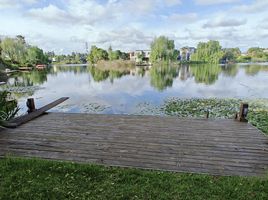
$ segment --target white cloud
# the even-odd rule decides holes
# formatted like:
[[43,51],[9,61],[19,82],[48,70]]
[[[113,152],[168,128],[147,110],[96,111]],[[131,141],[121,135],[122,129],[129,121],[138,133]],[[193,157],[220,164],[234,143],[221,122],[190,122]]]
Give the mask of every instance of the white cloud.
[[246,19],[238,19],[232,18],[234,19],[228,18],[225,18],[221,19],[211,20],[204,24],[203,27],[204,28],[208,28],[225,27],[234,27],[244,25],[248,22],[247,21]]
[[181,23],[189,23],[196,22],[198,20],[198,16],[197,13],[189,13],[185,14],[170,14],[172,15],[168,16],[168,20],[172,20],[172,23],[176,22]]
[[268,5],[268,0],[256,0],[254,1],[250,4],[244,4],[234,7],[233,10],[235,12],[253,13],[259,13],[257,12],[267,11]]
[[164,0],[167,6],[171,6],[180,5],[182,3],[181,0]]
[[47,22],[48,23],[65,23],[69,22],[74,23],[74,19],[66,12],[51,4],[46,7],[42,8],[31,9],[28,13],[28,16],[30,16],[36,19]]
[[239,0],[195,0],[195,3],[199,5],[214,5],[219,4],[232,3],[236,3],[241,1]]
[[27,14],[27,16],[41,21],[46,23],[59,25],[57,24],[67,25],[71,24],[72,25],[76,24],[80,25],[82,24],[86,24],[90,25],[103,20],[109,20],[113,17],[110,13],[112,12],[107,12],[107,9],[101,5],[94,3],[96,2],[90,1],[82,1],[85,3],[80,4],[81,1],[71,1],[70,3],[66,5],[66,10],[61,9],[56,6],[51,4],[46,7],[40,8],[34,8],[29,10]]
[[17,8],[23,5],[24,4],[25,4],[29,5],[34,4],[38,2],[38,0],[0,0],[0,9],[13,8]]
[[[221,9],[222,5],[215,6],[215,11],[211,11],[211,8],[203,5],[209,5],[221,3],[234,3],[240,1],[222,0],[196,0],[195,3],[200,3],[194,7],[187,7],[188,13],[179,6],[189,6],[181,0],[110,0],[106,1],[94,0],[61,0],[62,6],[57,2],[50,0],[43,1],[35,0],[0,0],[3,8],[4,2],[7,9],[0,12],[0,34],[5,35],[14,36],[20,34],[26,36],[27,41],[42,48],[47,51],[50,50],[57,52],[69,53],[73,51],[85,51],[85,41],[92,45],[96,45],[102,48],[108,48],[110,44],[115,49],[120,49],[124,51],[149,48],[151,42],[155,36],[165,35],[174,40],[178,48],[184,45],[188,45],[195,46],[200,41],[212,39],[220,40],[223,46],[233,46],[246,47],[261,44],[268,47],[267,32],[267,23],[268,15],[264,12],[253,12],[249,15],[246,10],[252,11],[262,5],[263,7],[268,0],[256,0],[252,3],[242,4],[242,9],[235,11],[237,4],[227,10]],[[39,3],[34,6],[30,5],[34,3]],[[6,6],[12,4],[15,6],[12,7]],[[18,10],[15,5],[20,5]],[[21,6],[23,1],[25,6]]]

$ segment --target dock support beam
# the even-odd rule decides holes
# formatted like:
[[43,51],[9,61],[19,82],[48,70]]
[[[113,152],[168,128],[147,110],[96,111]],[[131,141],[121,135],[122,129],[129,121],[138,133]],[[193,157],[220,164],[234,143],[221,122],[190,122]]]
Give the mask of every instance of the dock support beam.
[[248,122],[248,120],[246,119],[248,112],[248,107],[249,107],[248,103],[241,103],[240,108],[240,110],[238,114],[236,114],[236,119],[241,122]]
[[34,98],[28,98],[26,104],[28,108],[27,112],[30,113],[34,112],[36,110],[35,105]]

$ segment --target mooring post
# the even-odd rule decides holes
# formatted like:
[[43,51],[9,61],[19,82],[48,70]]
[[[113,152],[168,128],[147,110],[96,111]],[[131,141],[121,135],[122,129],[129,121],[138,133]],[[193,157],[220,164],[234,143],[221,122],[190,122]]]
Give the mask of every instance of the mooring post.
[[28,98],[26,104],[28,108],[27,112],[30,113],[34,112],[36,110],[35,105],[34,98]]
[[237,120],[241,122],[248,122],[248,120],[246,119],[248,112],[248,107],[249,107],[248,103],[241,103],[240,108],[240,110],[238,114],[237,115]]
[[210,118],[209,117],[209,110],[207,110],[206,113],[206,119]]

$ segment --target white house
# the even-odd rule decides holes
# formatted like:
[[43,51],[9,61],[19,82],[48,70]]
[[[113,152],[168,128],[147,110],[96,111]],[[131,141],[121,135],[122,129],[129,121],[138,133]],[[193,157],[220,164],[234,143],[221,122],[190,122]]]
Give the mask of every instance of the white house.
[[[149,59],[151,51],[149,50],[137,50],[134,52],[130,52],[130,60],[133,61],[138,62],[145,61],[149,61]],[[143,59],[141,60],[139,59],[139,55],[143,55]]]

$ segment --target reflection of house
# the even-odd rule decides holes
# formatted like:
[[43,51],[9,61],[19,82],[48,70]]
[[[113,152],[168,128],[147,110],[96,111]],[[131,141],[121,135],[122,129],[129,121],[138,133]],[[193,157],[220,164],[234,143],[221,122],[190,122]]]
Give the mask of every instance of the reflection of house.
[[145,61],[149,61],[149,59],[151,51],[149,50],[136,50],[135,52],[131,52],[130,55],[130,59],[131,61],[140,62]]
[[194,52],[195,54],[196,48],[192,47],[182,47],[180,50],[179,60],[184,61],[189,61],[191,57],[191,56]]
[[189,65],[184,65],[180,68],[179,73],[179,78],[184,81],[191,77],[190,69]]

